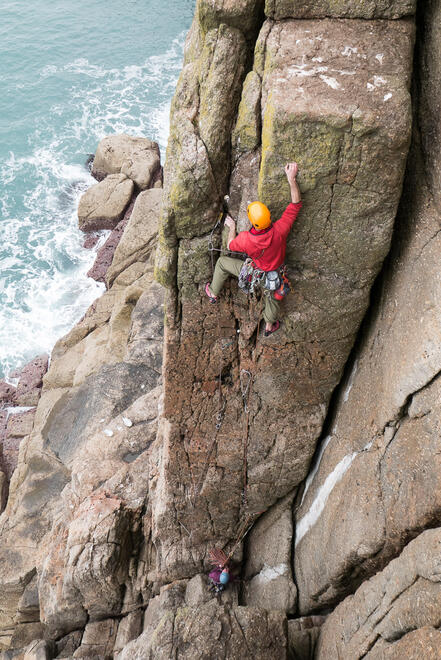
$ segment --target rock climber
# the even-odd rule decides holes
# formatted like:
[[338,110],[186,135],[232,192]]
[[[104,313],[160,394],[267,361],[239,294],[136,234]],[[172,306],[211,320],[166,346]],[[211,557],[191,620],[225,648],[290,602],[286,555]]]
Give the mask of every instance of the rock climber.
[[[290,162],[285,167],[285,172],[290,186],[291,200],[280,219],[272,223],[269,209],[259,201],[250,203],[247,209],[248,217],[252,226],[249,231],[242,231],[236,237],[236,223],[230,215],[226,217],[225,224],[229,229],[227,248],[231,251],[245,253],[252,259],[254,268],[260,269],[266,273],[278,270],[284,263],[286,248],[286,243],[289,232],[302,206],[300,191],[297,182],[298,166],[296,162]],[[243,260],[227,256],[222,256],[217,260],[212,282],[205,285],[205,292],[212,303],[216,303],[219,294],[228,276],[233,275],[238,277],[244,264]],[[270,294],[265,296],[265,303],[263,315],[266,324],[264,335],[267,337],[279,329],[280,325],[279,317],[279,305],[276,299]]]

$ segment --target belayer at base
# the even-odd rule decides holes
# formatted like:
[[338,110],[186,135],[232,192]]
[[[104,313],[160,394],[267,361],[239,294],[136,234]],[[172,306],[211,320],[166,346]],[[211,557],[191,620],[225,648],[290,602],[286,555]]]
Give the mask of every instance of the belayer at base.
[[[296,179],[298,166],[296,162],[285,165],[285,172],[290,186],[292,203],[289,204],[279,220],[272,224],[269,209],[259,201],[249,204],[247,211],[252,228],[248,231],[240,232],[236,237],[236,228],[235,221],[228,215],[224,224],[229,227],[229,233],[227,246],[230,251],[246,253],[252,260],[253,267],[266,273],[278,270],[284,263],[286,248],[286,243],[289,232],[302,206],[300,191]],[[244,264],[243,260],[222,255],[217,262],[211,284],[207,283],[204,291],[214,304],[229,274],[238,277]],[[279,305],[272,295],[266,295],[263,316],[266,323],[264,336],[268,336],[279,328]]]

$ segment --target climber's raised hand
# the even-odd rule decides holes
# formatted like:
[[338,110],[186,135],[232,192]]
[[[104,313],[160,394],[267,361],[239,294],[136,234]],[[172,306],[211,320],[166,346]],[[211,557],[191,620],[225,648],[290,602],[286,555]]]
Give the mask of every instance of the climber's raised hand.
[[298,164],[295,162],[290,162],[292,163],[288,163],[285,167],[285,172],[288,180],[290,184],[294,182],[298,173]]
[[295,162],[290,162],[285,167],[285,172],[290,186],[291,196],[291,201],[294,203],[299,203],[301,200],[301,196],[299,187],[297,183],[296,179],[298,172],[298,164]]

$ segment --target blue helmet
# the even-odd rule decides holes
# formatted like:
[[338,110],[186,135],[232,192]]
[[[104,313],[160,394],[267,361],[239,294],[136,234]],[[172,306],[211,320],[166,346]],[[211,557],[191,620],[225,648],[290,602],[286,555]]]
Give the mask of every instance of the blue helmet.
[[219,579],[220,583],[224,585],[228,584],[230,577],[229,573],[228,571],[224,569],[221,573]]

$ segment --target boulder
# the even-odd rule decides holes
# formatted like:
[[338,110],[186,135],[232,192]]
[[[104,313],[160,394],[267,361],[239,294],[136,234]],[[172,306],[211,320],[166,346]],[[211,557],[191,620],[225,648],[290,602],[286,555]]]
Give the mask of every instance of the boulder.
[[146,138],[135,137],[123,134],[104,137],[100,142],[93,161],[92,174],[99,179],[115,174],[123,174],[134,182],[139,189],[144,190],[154,185],[157,180],[161,168],[159,148],[158,144]]
[[76,649],[80,646],[83,633],[80,631],[74,631],[56,641],[55,645],[56,649],[56,658],[67,658],[71,659]]
[[118,626],[118,622],[112,618],[90,623],[86,625],[80,646],[73,652],[73,658],[99,658],[103,660],[107,660],[113,658],[113,652]]
[[122,237],[117,246],[109,269],[106,276],[107,287],[110,287],[117,276],[132,264],[138,262],[145,263],[153,253],[156,247],[158,222],[161,208],[162,190],[155,189],[141,193],[137,198],[131,215]]
[[114,174],[109,176],[103,181],[90,187],[81,197],[78,208],[79,228],[84,232],[106,229],[114,229],[123,216],[132,196],[134,185],[132,181],[124,174]]
[[21,438],[31,433],[33,426],[35,415],[35,408],[21,412],[19,408],[9,415],[7,427],[7,436],[10,438]]
[[267,16],[277,21],[289,18],[321,18],[325,17],[342,18],[387,19],[395,19],[415,14],[416,8],[416,0],[337,0],[283,0],[265,0],[265,12]]
[[142,628],[143,612],[139,609],[136,611],[132,612],[123,618],[119,623],[113,651],[114,655],[123,650],[127,644],[138,637],[142,632]]
[[292,503],[294,495],[292,494],[284,498],[262,516],[254,527],[248,538],[247,547],[247,559],[245,571],[244,604],[253,607],[259,607],[270,610],[282,610],[288,613],[294,612],[296,607],[297,591],[292,577],[291,560],[293,525]]
[[[429,629],[438,627],[441,602],[440,566],[441,530],[437,528],[423,532],[405,548],[400,556],[389,563],[385,569],[361,585],[353,596],[349,596],[330,614],[321,630],[315,657],[320,660],[337,657],[347,660],[414,657],[435,658],[434,649],[439,653],[439,647],[433,646],[439,642],[439,636]],[[407,634],[416,631],[412,636]]]
[[52,660],[53,656],[54,645],[50,642],[43,640],[36,639],[31,642],[24,650],[23,660]]
[[182,659],[201,660],[205,658],[227,658],[236,659],[250,657],[260,660],[272,660],[286,658],[287,640],[287,624],[285,616],[280,613],[245,607],[231,607],[219,605],[215,598],[199,607],[192,607],[164,610],[158,624],[153,632],[145,631],[140,637],[129,644],[118,656],[118,660],[144,660],[156,658],[167,658],[177,656]]
[[402,660],[404,657],[407,660],[420,660],[422,657],[425,660],[436,660],[439,658],[441,645],[441,631],[430,626],[425,626],[406,634],[399,641],[388,642],[381,640],[375,645],[374,649],[365,656],[369,660]]

